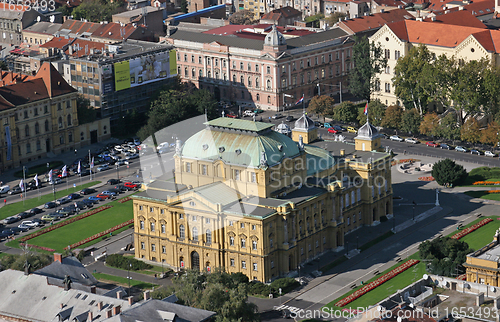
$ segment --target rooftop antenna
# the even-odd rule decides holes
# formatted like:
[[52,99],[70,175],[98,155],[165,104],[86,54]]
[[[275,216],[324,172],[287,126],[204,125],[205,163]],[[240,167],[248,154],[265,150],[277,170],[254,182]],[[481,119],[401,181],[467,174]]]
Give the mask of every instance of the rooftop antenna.
[[142,7],[142,14],[144,22],[144,25],[147,29],[146,21],[147,9],[146,7]]

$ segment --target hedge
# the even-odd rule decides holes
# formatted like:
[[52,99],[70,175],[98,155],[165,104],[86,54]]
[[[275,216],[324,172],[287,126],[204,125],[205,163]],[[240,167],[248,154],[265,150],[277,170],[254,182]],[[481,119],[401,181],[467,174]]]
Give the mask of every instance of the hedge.
[[106,264],[110,266],[126,270],[129,270],[129,264],[133,265],[130,268],[133,271],[149,269],[153,268],[153,266],[144,262],[131,257],[124,257],[123,255],[119,254],[112,254],[106,257]]

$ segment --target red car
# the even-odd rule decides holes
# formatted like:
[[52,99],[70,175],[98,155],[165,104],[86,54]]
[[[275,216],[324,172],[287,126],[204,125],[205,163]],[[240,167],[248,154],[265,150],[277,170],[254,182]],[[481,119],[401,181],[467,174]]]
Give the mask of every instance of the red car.
[[330,133],[336,134],[340,132],[339,131],[334,129],[335,128],[331,127],[326,130]]
[[138,185],[131,182],[126,182],[122,185],[128,188],[135,189],[137,189],[139,186]]
[[106,195],[101,193],[97,195],[96,196],[96,197],[102,199],[100,200],[104,200],[107,199],[111,197],[111,195]]
[[238,117],[234,114],[229,113],[225,115],[227,116],[226,117],[232,118],[236,118]]
[[437,147],[440,145],[432,141],[428,141],[427,143],[426,141],[426,145],[430,147]]

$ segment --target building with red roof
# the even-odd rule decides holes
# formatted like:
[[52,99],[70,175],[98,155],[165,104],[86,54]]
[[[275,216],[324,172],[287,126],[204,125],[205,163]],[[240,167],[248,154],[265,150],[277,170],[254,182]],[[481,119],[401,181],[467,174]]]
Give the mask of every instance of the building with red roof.
[[350,19],[339,22],[338,26],[343,30],[349,34],[372,34],[386,24],[401,21],[408,19],[414,19],[410,13],[404,9],[394,9],[396,10],[384,11],[370,15],[367,15],[353,19]]
[[273,10],[263,15],[260,19],[260,24],[272,24],[280,26],[294,25],[295,21],[302,21],[302,12],[293,8],[289,6]]

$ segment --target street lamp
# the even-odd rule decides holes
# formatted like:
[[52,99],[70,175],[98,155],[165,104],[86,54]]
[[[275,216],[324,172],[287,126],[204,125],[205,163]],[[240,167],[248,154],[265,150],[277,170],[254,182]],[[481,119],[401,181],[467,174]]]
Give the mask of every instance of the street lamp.
[[130,270],[132,266],[132,263],[131,265],[130,261],[129,259],[128,274],[128,295],[129,297],[131,295],[130,290],[131,286],[130,285]]
[[120,165],[116,164],[117,176],[117,180],[119,180],[119,166]]

